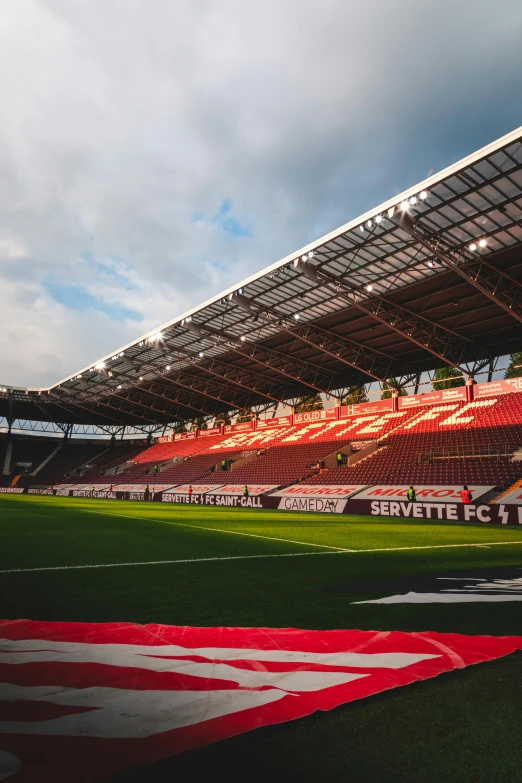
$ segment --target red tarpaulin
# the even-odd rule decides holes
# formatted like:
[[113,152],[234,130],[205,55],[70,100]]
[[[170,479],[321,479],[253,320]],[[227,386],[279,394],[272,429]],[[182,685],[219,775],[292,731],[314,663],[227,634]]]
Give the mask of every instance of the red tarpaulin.
[[318,631],[258,628],[199,628],[124,624],[51,623],[24,621],[0,621],[0,770],[9,781],[93,781],[129,767],[145,764],[263,726],[303,717],[319,709],[328,710],[342,704],[472,664],[495,659],[522,648],[522,637],[466,636],[455,634],[356,631],[348,630]]

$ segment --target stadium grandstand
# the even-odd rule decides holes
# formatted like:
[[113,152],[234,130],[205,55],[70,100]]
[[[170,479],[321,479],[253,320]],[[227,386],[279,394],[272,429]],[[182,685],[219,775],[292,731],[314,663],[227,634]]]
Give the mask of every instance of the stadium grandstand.
[[129,491],[150,487],[161,491],[193,485],[193,491],[212,491],[212,487],[247,487],[260,495],[301,483],[303,487],[352,486],[359,491],[378,485],[452,486],[468,483],[494,498],[522,482],[522,378],[503,379],[505,357],[522,350],[522,132],[520,128],[188,312],[48,388],[0,387],[0,486],[12,489]]

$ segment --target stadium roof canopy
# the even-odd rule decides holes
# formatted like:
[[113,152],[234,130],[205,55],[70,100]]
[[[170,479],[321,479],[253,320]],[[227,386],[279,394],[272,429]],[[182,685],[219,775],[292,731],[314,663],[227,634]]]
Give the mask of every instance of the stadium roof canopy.
[[460,374],[469,372],[469,363],[482,363],[522,348],[522,127],[188,312],[48,388],[0,389],[0,417],[98,425],[102,427],[164,425],[172,422],[291,400],[307,394],[324,393],[340,398],[347,388],[394,377],[412,376],[447,364]]

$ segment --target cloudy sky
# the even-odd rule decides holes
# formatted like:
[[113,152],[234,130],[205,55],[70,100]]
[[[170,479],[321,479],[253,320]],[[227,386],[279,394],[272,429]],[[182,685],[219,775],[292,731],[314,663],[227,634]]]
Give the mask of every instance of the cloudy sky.
[[115,0],[19,0],[1,3],[0,31],[0,383],[47,386],[372,207],[436,171],[522,124],[522,3],[518,0],[339,0]]

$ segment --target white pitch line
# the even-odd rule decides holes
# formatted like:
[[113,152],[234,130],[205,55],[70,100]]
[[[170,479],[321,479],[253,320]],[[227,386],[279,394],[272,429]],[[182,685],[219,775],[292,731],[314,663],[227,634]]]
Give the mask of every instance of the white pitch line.
[[278,538],[222,529],[218,529],[195,525],[145,517],[119,514],[112,512],[101,512],[92,510],[83,510],[87,513],[93,513],[120,517],[132,519],[139,519],[151,522],[157,522],[176,526],[180,526],[233,535],[237,535],[271,540],[288,543],[325,548],[335,550],[336,552],[355,553],[385,552],[388,551],[404,551],[430,549],[464,547],[484,547],[497,545],[516,544],[522,544],[522,540],[518,541],[504,542],[493,542],[437,545],[427,545],[404,547],[376,548],[368,549],[351,549],[307,542]]
[[305,556],[343,554],[348,550],[340,550],[329,552],[309,552],[287,553],[214,557],[183,559],[152,561],[139,561],[119,563],[99,564],[91,564],[67,566],[39,567],[0,570],[0,574],[33,572],[107,568],[134,566],[159,565],[166,564],[179,564],[222,561],[275,558]]
[[139,519],[151,522],[156,522],[166,524],[173,526],[178,526],[234,535],[264,539],[268,540],[329,549],[337,551],[351,552],[358,551],[346,548],[308,542],[279,538],[257,534],[219,529],[185,523],[174,522],[172,521],[138,516],[118,514],[113,512],[101,512],[92,510],[81,509],[86,513],[90,513],[121,517],[132,519]]
[[[198,558],[154,561],[139,561],[120,563],[41,567],[10,569],[0,570],[0,574],[35,572],[73,570],[138,566],[172,564],[180,564],[239,560],[260,559],[345,554],[403,551],[426,549],[433,549],[457,547],[470,547],[475,548],[483,545],[477,544],[450,544],[442,545],[372,549],[363,549],[357,550],[339,549],[334,551],[318,552],[282,553]],[[509,541],[505,542],[491,542],[488,546],[499,545],[522,544],[522,541]]]

